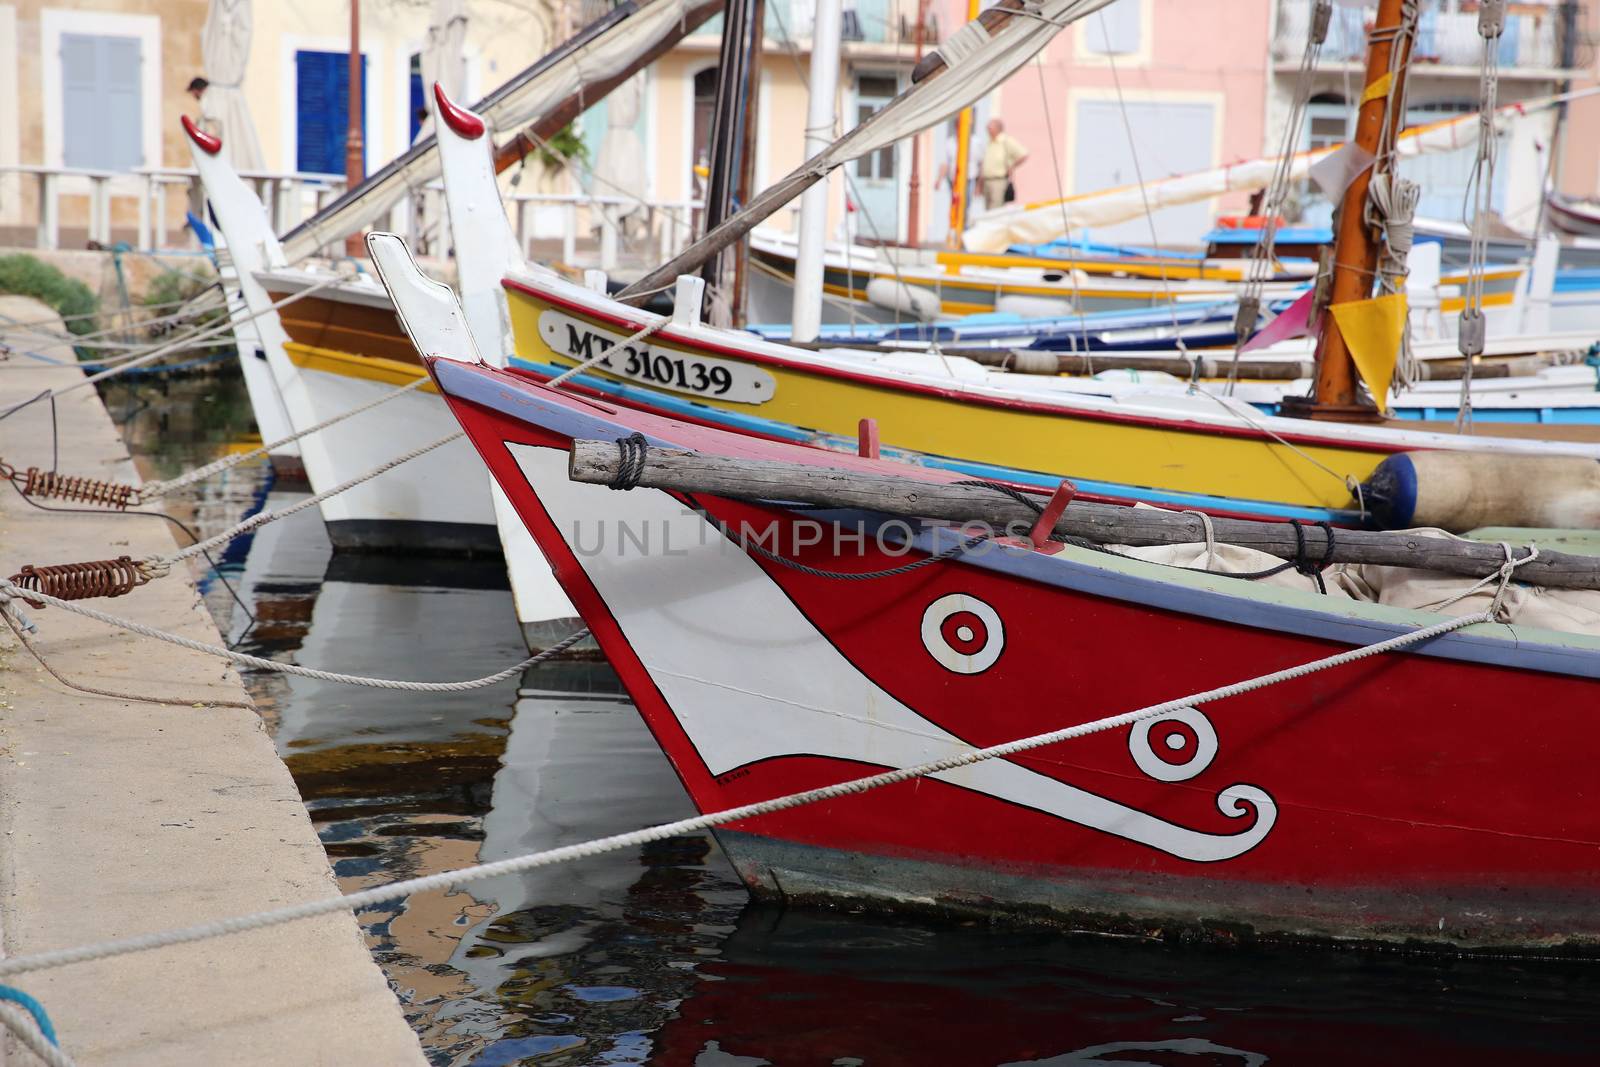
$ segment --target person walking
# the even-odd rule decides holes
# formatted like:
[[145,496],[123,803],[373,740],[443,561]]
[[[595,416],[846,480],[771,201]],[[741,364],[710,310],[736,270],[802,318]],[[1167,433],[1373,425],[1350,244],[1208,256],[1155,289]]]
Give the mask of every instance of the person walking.
[[980,170],[981,185],[986,210],[995,210],[1008,200],[1007,194],[1015,169],[1028,158],[1028,152],[1020,142],[1004,132],[1004,123],[996,117],[987,123],[988,143],[983,154]]

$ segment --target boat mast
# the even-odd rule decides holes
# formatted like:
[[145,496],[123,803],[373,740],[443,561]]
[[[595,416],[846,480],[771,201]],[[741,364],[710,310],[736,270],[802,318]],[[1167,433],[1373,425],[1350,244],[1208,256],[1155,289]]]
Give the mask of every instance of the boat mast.
[[[723,13],[724,23],[711,125],[709,171],[704,215],[706,232],[712,231],[732,214],[738,176],[742,107],[747,85],[752,0],[726,0]],[[712,324],[720,326],[731,326],[731,303],[727,298],[732,276],[730,256],[725,246],[708,258],[701,268],[709,300]]]
[[[363,100],[362,57],[360,41],[360,0],[350,0],[350,20],[348,61],[347,128],[345,162],[347,190],[354,190],[364,183],[365,176],[362,122],[363,116]],[[346,256],[358,259],[366,255],[364,236],[358,229],[346,238]]]
[[[1380,0],[1370,37],[1363,99],[1358,112],[1354,144],[1375,157],[1383,140],[1386,119],[1390,144],[1401,126],[1405,77],[1417,8],[1414,0]],[[1330,305],[1359,301],[1372,297],[1383,236],[1379,227],[1367,225],[1365,208],[1374,168],[1383,161],[1379,160],[1361,172],[1346,189],[1338,215],[1329,298]],[[1347,345],[1331,315],[1325,316],[1316,354],[1317,372],[1314,394],[1309,398],[1287,398],[1282,407],[1283,414],[1314,419],[1345,421],[1377,420],[1381,416],[1372,404],[1363,400],[1358,390],[1358,375]],[[1388,77],[1392,69],[1396,72],[1386,92],[1372,92],[1372,87]],[[1391,63],[1395,47],[1405,49],[1396,65]],[[1388,107],[1391,95],[1397,106]]]
[[[824,181],[808,186],[801,196],[792,307],[792,339],[802,342],[815,341],[820,331],[823,284],[823,264],[828,208],[828,184]],[[804,155],[809,159],[823,152],[832,141],[838,84],[842,0],[818,0],[815,11],[809,74],[809,94]]]
[[[743,95],[736,203],[747,204],[754,192],[755,170],[759,131],[758,127],[761,74],[764,46],[765,0],[751,0],[748,55],[747,59],[746,90]],[[747,236],[737,244],[733,254],[732,285],[730,296],[732,326],[743,327],[746,323],[746,308],[748,300],[748,274],[749,240]]]
[[[921,199],[921,134],[916,134],[911,138],[906,245],[915,248],[920,244]],[[913,33],[914,49],[914,64],[920,63],[923,57],[925,41],[925,27],[929,0],[917,0],[916,23]]]
[[[960,248],[960,235],[965,230],[967,202],[968,175],[970,163],[970,150],[974,121],[974,108],[968,107],[961,110],[958,116],[956,154],[954,172],[952,176],[952,199],[950,209],[947,245],[952,248]],[[967,18],[969,22],[978,18],[981,0],[968,0]]]

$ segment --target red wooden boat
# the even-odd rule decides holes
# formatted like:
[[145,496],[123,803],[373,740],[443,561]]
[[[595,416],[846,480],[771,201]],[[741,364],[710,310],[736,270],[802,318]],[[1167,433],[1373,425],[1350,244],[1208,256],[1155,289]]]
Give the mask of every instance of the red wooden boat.
[[[996,912],[1112,928],[1277,936],[1420,940],[1472,946],[1575,947],[1600,936],[1600,809],[1590,799],[1593,701],[1600,693],[1600,638],[1521,626],[1475,625],[1415,647],[1046,748],[722,827],[717,837],[753,893],[790,899],[853,898],[935,910]],[[957,535],[878,514],[829,512],[644,488],[621,492],[567,478],[572,442],[644,436],[651,445],[948,482],[958,475],[731,434],[552,390],[516,373],[438,356],[466,332],[419,336],[419,310],[397,302],[450,406],[539,544],[701,811],[715,811],[1087,722],[1297,665],[1440,622],[1438,615],[1346,600],[1086,550],[969,552],[876,580],[841,581],[838,572],[875,572],[940,553]],[[769,551],[822,573],[780,565],[724,532],[750,532]]]

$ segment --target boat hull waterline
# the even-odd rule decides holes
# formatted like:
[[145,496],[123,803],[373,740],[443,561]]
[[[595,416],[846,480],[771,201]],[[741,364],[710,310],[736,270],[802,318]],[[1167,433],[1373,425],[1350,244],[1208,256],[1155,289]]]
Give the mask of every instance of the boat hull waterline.
[[[1600,936],[1593,900],[1600,815],[1581,796],[1591,774],[1583,738],[1600,674],[1600,641],[1519,627],[1477,627],[1433,640],[1418,654],[1390,654],[1117,730],[855,796],[729,825],[718,836],[747,885],[760,896],[853,900],[1134,931],[1423,941],[1475,946],[1570,947]],[[651,444],[846,467],[871,462],[725,433],[554,392],[502,371],[439,360],[432,367],[454,411],[543,549],[701,811],[714,811],[1088,721],[1310,661],[1438,621],[1438,616],[1346,602],[1067,548],[1058,555],[1000,550],[848,585],[759,559],[725,536],[724,529],[758,530],[785,554],[826,570],[874,570],[907,562],[869,515],[818,515],[718,498],[575,484],[566,477],[571,441],[645,434]],[[803,523],[866,521],[864,545],[848,556],[806,541]],[[1538,707],[1538,723],[1507,721],[1513,707]],[[1149,670],[1153,650],[1164,650],[1164,670]]]

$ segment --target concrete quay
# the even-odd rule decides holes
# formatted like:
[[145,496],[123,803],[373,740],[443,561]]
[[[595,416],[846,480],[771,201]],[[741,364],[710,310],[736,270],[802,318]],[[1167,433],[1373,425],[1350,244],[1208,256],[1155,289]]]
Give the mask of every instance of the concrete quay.
[[[325,854],[292,779],[252,708],[204,706],[209,701],[249,701],[238,675],[217,659],[118,631],[58,609],[23,609],[40,628],[33,641],[59,672],[80,684],[182,701],[166,704],[92,696],[66,688],[46,674],[4,626],[0,626],[0,946],[12,957],[173,928],[337,894]],[[11,983],[38,998],[51,1013],[64,1050],[81,1065],[426,1064],[419,1045],[351,915],[342,913],[265,930],[18,976]],[[23,566],[169,553],[176,544],[164,520],[40,511],[0,484],[0,575]],[[57,399],[61,472],[137,483],[124,443],[92,387]],[[220,637],[184,567],[121,598],[93,602],[102,609],[212,644]],[[50,406],[41,402],[0,422],[0,458],[19,468],[50,465]],[[0,412],[42,390],[82,380],[77,368],[39,363],[26,369],[0,369]],[[35,302],[0,296],[0,312],[14,321],[38,319],[49,311]],[[37,1062],[8,1036],[1,1059],[7,1065]],[[29,344],[33,352],[71,359],[70,353]],[[0,368],[34,363],[16,352]]]

